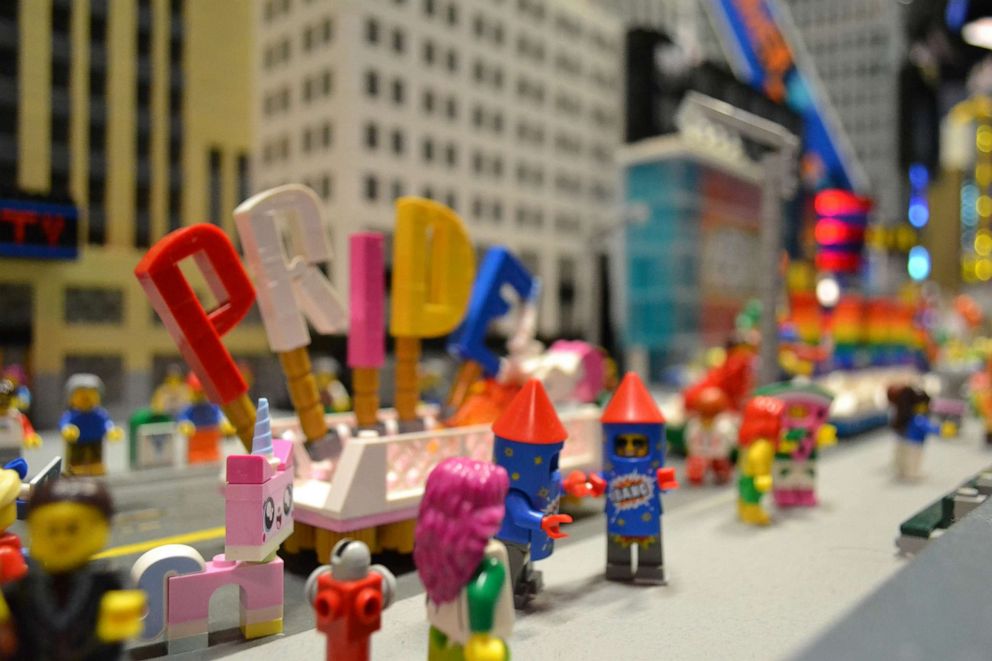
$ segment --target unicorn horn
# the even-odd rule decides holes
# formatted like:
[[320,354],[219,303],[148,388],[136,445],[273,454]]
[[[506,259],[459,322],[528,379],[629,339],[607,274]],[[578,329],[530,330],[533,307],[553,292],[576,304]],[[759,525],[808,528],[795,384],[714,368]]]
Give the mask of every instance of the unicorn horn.
[[272,456],[273,452],[272,443],[272,436],[268,402],[266,398],[262,397],[258,401],[254,434],[252,445],[252,455]]

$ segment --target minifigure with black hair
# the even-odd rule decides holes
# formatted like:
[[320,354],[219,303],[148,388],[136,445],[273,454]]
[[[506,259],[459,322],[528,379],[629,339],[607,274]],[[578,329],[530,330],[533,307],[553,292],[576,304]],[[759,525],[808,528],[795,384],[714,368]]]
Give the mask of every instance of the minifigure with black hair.
[[27,523],[30,542],[27,573],[20,579],[3,585],[3,598],[0,602],[0,657],[20,661],[100,661],[120,658],[124,641],[139,633],[146,595],[139,590],[126,590],[117,575],[89,561],[105,547],[109,538],[113,504],[107,488],[99,481],[77,478],[64,478],[43,483],[34,491],[28,508]]

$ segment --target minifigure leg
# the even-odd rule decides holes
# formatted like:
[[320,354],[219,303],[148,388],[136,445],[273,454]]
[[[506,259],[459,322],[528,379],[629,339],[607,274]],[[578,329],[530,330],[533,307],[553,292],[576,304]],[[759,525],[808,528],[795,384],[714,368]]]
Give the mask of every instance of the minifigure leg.
[[511,583],[513,587],[515,609],[523,608],[542,587],[542,577],[540,572],[533,570],[529,552],[529,545],[512,542],[504,542],[508,555]]
[[662,536],[660,535],[645,538],[643,543],[639,544],[638,555],[638,568],[634,577],[636,581],[658,584],[665,584],[665,577],[663,561],[663,549]]
[[633,581],[633,545],[619,541],[619,536],[607,533],[607,550],[606,579],[617,581]]

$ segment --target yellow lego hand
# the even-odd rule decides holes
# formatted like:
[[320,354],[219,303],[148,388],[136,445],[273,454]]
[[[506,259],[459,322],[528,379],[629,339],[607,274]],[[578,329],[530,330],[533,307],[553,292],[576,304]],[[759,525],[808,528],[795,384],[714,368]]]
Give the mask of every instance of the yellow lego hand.
[[940,435],[945,438],[957,436],[958,432],[958,427],[953,421],[949,420],[942,423],[940,430]]
[[142,618],[146,605],[146,596],[144,592],[139,590],[114,590],[106,593],[101,601],[99,617],[97,625],[97,637],[104,642],[119,642],[135,636],[142,630]]
[[78,440],[80,432],[78,426],[71,424],[61,427],[61,434],[65,441],[69,443],[74,443]]
[[837,431],[835,426],[828,424],[823,424],[817,432],[817,446],[822,447],[834,445],[837,443]]
[[754,485],[757,491],[763,493],[767,492],[772,488],[773,482],[772,475],[759,475],[754,477]]
[[487,634],[472,634],[466,644],[464,650],[464,656],[466,661],[505,661],[508,657],[505,643],[500,639]]
[[778,447],[778,451],[782,453],[790,454],[795,452],[798,448],[798,442],[782,438],[779,442]]
[[195,426],[191,422],[187,421],[179,422],[177,427],[180,434],[188,438],[194,434],[195,430]]
[[107,441],[115,442],[119,441],[123,439],[123,431],[120,427],[114,426],[107,432],[106,437]]
[[[220,430],[223,437],[233,436],[236,432],[236,428],[228,421],[225,418],[220,425]],[[192,429],[190,433],[192,433]]]
[[24,440],[24,448],[34,448],[42,446],[42,438],[39,434],[35,433],[31,433],[26,436]]

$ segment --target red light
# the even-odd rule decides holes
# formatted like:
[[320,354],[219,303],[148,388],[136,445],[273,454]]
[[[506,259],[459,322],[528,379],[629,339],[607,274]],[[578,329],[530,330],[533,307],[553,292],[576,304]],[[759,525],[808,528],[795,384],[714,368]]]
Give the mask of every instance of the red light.
[[873,205],[871,198],[860,196],[850,192],[838,189],[828,189],[817,193],[814,199],[814,208],[818,216],[859,215],[866,215],[871,209]]

